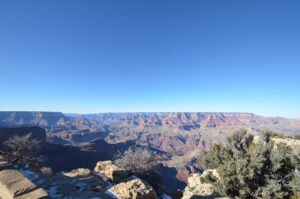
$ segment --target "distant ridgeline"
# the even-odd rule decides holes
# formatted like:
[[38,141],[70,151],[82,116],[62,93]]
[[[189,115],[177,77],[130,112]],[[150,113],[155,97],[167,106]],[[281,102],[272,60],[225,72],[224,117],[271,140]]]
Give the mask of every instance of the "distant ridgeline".
[[157,132],[179,133],[177,132],[203,132],[203,130],[231,131],[242,128],[249,130],[259,132],[262,128],[267,128],[287,134],[295,134],[300,133],[300,121],[292,120],[278,117],[270,118],[259,116],[252,113],[233,113],[211,112],[181,112],[133,113],[111,113],[89,114],[64,114],[60,112],[25,112],[21,111],[17,112],[7,111],[0,111],[0,126],[38,126],[46,128],[48,133],[56,133],[66,131],[82,131],[85,133],[99,131],[109,131],[127,128],[144,132],[151,131],[148,129],[161,129]]
[[232,132],[243,128],[255,134],[267,129],[289,135],[300,134],[300,121],[276,117],[264,117],[256,115],[252,113],[233,113],[211,112],[179,112],[129,113],[110,113],[88,114],[64,114],[60,112],[12,112],[8,111],[4,112],[0,112],[0,126],[39,126],[46,130],[48,141],[58,144],[69,144],[76,145],[89,142],[98,139],[104,139],[110,143],[118,143],[128,141],[133,141],[138,144],[152,147],[172,155],[183,155],[198,148],[208,148],[214,143],[224,141],[226,136]]

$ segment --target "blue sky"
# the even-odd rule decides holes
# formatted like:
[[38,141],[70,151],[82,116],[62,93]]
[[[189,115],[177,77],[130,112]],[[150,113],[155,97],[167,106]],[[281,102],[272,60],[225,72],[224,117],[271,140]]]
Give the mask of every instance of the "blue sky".
[[0,0],[0,110],[21,110],[54,111],[86,113],[105,112],[168,111],[212,111],[253,112],[261,115],[300,118],[300,1],[296,0],[217,0],[139,0],[135,1],[127,0],[91,0],[87,1],[81,0]]

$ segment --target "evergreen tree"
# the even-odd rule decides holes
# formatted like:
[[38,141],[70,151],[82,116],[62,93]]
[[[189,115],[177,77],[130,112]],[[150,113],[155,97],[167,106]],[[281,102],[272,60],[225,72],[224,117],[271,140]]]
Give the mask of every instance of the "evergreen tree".
[[215,191],[221,195],[232,197],[237,197],[243,199],[252,199],[256,198],[267,199],[282,199],[291,197],[299,192],[299,158],[294,154],[292,149],[285,144],[281,143],[275,145],[271,138],[273,133],[267,132],[262,133],[257,141],[254,141],[254,137],[245,130],[240,130],[228,137],[225,145],[217,144],[212,147],[210,151],[201,153],[199,161],[200,165],[205,169],[217,169],[220,176],[219,180],[210,176],[209,176],[202,180],[208,181],[214,185]]

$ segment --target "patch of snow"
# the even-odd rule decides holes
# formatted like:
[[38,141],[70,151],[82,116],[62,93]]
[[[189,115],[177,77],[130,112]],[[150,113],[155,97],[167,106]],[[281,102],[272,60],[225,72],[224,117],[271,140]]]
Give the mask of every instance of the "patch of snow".
[[139,178],[138,177],[134,175],[130,176],[134,179],[141,179]]
[[162,194],[160,198],[163,199],[172,199],[172,197],[171,197],[166,194]]
[[41,184],[45,182],[46,180],[47,179],[42,179],[36,182],[37,184]]
[[111,196],[113,198],[118,198],[118,196],[114,193],[109,190],[108,190],[104,192],[105,194]]
[[40,178],[38,177],[40,176],[35,173],[31,171],[27,170],[20,169],[19,171],[30,180],[32,181],[38,178]]
[[29,164],[27,163],[24,165],[25,166],[23,167],[28,169],[29,168]]
[[95,173],[100,177],[103,179],[101,180],[108,181],[108,177],[104,174],[99,172]]
[[109,182],[106,187],[106,189],[109,189],[116,185],[117,184],[114,184],[110,182]]
[[18,168],[20,166],[16,165],[13,165],[14,168]]

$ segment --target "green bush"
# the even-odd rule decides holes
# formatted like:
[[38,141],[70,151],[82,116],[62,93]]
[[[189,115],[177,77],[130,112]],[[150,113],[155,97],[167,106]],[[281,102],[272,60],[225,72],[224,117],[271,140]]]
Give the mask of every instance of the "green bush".
[[209,152],[202,152],[199,159],[200,165],[205,169],[217,169],[220,176],[220,180],[212,180],[209,176],[205,179],[211,182],[214,186],[216,192],[224,196],[235,197],[243,199],[254,199],[258,198],[265,199],[283,199],[288,198],[300,192],[299,166],[300,164],[299,158],[294,155],[292,149],[285,144],[282,143],[278,144],[274,148],[274,142],[270,139],[274,135],[269,132],[265,132],[260,135],[260,139],[256,142],[253,142],[253,135],[249,134],[246,130],[240,130],[228,137],[225,145],[217,144],[212,147]]
[[297,140],[300,140],[300,135],[295,135],[293,138]]

